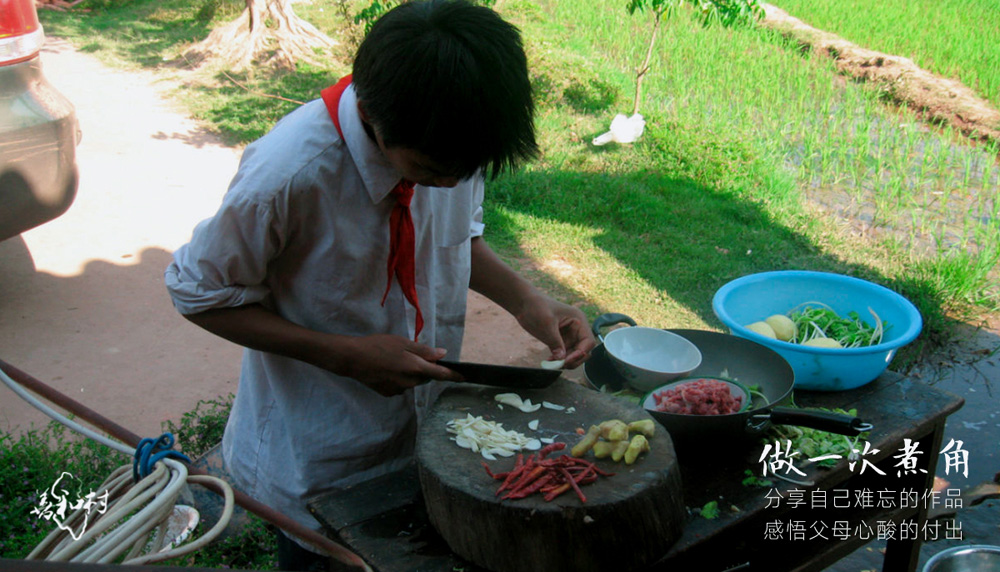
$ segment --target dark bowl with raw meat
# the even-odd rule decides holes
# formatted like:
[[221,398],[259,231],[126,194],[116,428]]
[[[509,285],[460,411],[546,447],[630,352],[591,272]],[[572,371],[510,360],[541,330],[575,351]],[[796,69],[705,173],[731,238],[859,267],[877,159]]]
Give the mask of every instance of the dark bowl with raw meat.
[[[745,450],[760,440],[772,425],[797,425],[852,436],[872,427],[858,418],[827,411],[790,407],[795,376],[790,364],[775,351],[753,341],[728,334],[701,330],[675,329],[671,331],[693,342],[702,354],[702,362],[688,377],[717,378],[737,383],[754,393],[749,406],[736,413],[717,415],[692,415],[657,411],[655,407],[646,409],[653,418],[668,431],[678,453],[682,453],[686,458],[715,455],[722,450]],[[597,390],[615,392],[625,388],[625,382],[610,363],[602,344],[595,348],[584,367],[588,383]]]
[[708,379],[724,383],[731,393],[738,388],[752,398],[735,411],[711,415],[662,411],[656,406],[655,395],[664,389],[659,388],[647,395],[642,405],[656,421],[668,431],[678,451],[689,455],[692,451],[713,451],[741,449],[759,441],[772,424],[805,426],[846,435],[855,435],[870,426],[857,418],[832,412],[789,407],[794,383],[794,374],[789,364],[774,351],[752,341],[720,333],[692,330],[674,330],[697,345],[703,356],[703,362],[690,376],[695,379]]
[[[718,416],[739,413],[750,408],[754,393],[750,389],[736,381],[719,377],[700,376],[684,378],[658,387],[647,393],[640,404],[652,415],[660,413],[701,416],[706,415]],[[767,402],[763,394],[757,392],[758,398]]]

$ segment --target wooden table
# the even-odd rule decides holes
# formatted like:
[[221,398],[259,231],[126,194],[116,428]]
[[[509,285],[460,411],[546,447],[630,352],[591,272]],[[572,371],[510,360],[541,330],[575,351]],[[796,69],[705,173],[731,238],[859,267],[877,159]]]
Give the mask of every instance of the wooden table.
[[[808,487],[777,479],[765,487],[741,484],[747,469],[761,475],[763,444],[725,455],[679,451],[686,506],[693,509],[680,539],[651,570],[703,570],[709,572],[731,570],[822,570],[882,534],[887,541],[883,571],[915,571],[930,501],[924,497],[931,488],[947,416],[962,407],[964,399],[888,371],[875,381],[854,391],[831,393],[795,391],[797,406],[856,409],[860,418],[874,426],[867,441],[879,452],[864,454],[852,470],[842,461],[832,469],[804,468],[806,475],[788,474],[795,479],[814,482]],[[415,468],[411,468],[339,491],[317,496],[308,505],[327,532],[383,572],[411,570],[475,571],[480,569],[454,556],[427,521]],[[898,466],[905,440],[916,445],[915,466]],[[696,510],[713,500],[718,502],[720,517],[711,520],[701,517]]]

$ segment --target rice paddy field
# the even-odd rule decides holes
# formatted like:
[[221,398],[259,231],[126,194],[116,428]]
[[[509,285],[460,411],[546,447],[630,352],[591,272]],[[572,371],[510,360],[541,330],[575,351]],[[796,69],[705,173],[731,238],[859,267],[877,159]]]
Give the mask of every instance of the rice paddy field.
[[[915,254],[921,263],[961,273],[987,289],[1000,254],[1000,189],[997,147],[973,144],[949,128],[923,124],[912,112],[885,104],[879,94],[837,74],[829,60],[801,50],[766,30],[706,27],[682,9],[662,25],[640,107],[650,129],[697,125],[706,135],[743,142],[774,176],[760,181],[752,192],[766,202],[789,196],[785,184],[793,182],[792,200],[809,203],[849,226],[856,234],[891,243]],[[906,42],[905,30],[917,37],[933,35],[940,43],[910,41],[907,55],[917,52],[947,69],[995,92],[990,74],[999,74],[996,42],[985,41],[999,31],[997,10],[983,2],[964,4],[937,2],[934,10],[894,1],[861,7],[855,2],[832,3],[789,2],[787,8],[796,18],[801,5],[824,6],[830,12],[853,14],[858,27],[869,20],[875,22],[863,45],[893,52]],[[546,46],[572,46],[595,55],[588,62],[601,62],[594,75],[630,96],[634,70],[643,59],[652,18],[640,13],[630,16],[616,0],[592,0],[588,2],[541,2],[550,19]],[[972,287],[968,296],[983,300],[982,292]],[[618,101],[617,108],[627,114],[628,102]],[[941,17],[931,26],[926,13]],[[877,24],[890,19],[896,27]]]
[[885,0],[878,2],[862,2],[858,0],[825,1],[803,0],[779,0],[772,3],[819,29],[834,33],[855,43],[874,50],[910,58],[920,67],[941,75],[958,79],[995,105],[1000,107],[1000,9],[994,0],[941,1],[925,0]]

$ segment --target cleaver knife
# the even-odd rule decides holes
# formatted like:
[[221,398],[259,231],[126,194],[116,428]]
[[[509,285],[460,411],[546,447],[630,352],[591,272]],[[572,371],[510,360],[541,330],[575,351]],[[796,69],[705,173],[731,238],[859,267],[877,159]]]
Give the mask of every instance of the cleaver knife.
[[464,376],[466,382],[493,386],[522,389],[541,389],[549,386],[561,376],[561,370],[553,370],[537,368],[509,366],[440,360],[436,363],[459,373]]

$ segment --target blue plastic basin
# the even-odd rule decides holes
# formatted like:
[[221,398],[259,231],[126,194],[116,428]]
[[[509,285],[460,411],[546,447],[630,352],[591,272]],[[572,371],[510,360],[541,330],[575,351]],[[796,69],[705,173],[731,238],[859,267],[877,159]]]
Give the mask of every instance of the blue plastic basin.
[[[776,271],[748,275],[730,282],[718,290],[713,299],[713,309],[716,315],[730,330],[733,335],[753,340],[772,349],[788,361],[795,374],[794,388],[824,391],[837,391],[857,388],[874,380],[886,369],[899,348],[913,341],[922,330],[922,318],[914,305],[897,293],[880,285],[856,278],[832,273],[808,271]],[[820,302],[830,307],[843,317],[853,310],[872,326],[874,321],[867,308],[873,309],[883,321],[891,325],[878,345],[856,348],[815,348],[769,338],[748,330],[745,326],[776,314],[783,314],[805,302]]]

